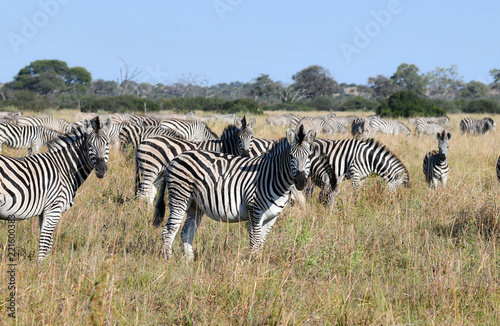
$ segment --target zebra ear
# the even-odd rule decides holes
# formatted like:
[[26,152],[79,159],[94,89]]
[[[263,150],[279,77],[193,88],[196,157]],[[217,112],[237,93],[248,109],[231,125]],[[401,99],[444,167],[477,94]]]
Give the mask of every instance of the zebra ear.
[[447,140],[451,139],[451,133],[449,132],[447,132],[445,137],[446,137]]
[[305,140],[310,144],[312,144],[314,142],[316,135],[316,131],[314,130],[309,130],[305,137]]
[[111,117],[107,117],[109,118],[106,118],[104,122],[102,123],[101,127],[106,134],[108,134],[111,128],[111,126],[112,122]]
[[288,129],[286,133],[286,136],[288,141],[290,145],[293,145],[295,142],[295,132],[290,129]]
[[439,140],[437,141],[442,140],[441,135],[442,134],[438,132],[437,135],[437,140]]
[[255,118],[253,116],[248,123],[248,125],[247,123],[248,128],[252,129],[255,126],[256,122]]
[[239,129],[243,129],[242,128],[244,124],[243,123],[243,119],[247,120],[246,119],[245,117],[241,119],[237,117],[236,117],[234,122],[235,126]]
[[93,127],[92,122],[87,119],[84,119],[83,122],[83,127],[85,132],[87,133],[91,133],[93,131]]
[[313,143],[312,145],[311,143],[311,153],[316,157],[321,158],[323,154],[318,144]]

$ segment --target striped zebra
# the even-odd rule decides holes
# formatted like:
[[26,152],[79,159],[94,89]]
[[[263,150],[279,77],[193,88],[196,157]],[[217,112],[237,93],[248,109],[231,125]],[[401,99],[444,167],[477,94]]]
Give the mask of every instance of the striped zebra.
[[303,125],[308,130],[314,130],[318,133],[324,133],[329,134],[334,132],[333,127],[326,121],[324,117],[293,117],[290,121],[289,129],[295,130],[299,125]]
[[[203,122],[195,120],[169,119],[161,121],[159,125],[160,127],[173,130],[182,135],[185,140],[197,142],[204,140],[217,140],[218,136]],[[235,118],[236,123],[241,123],[241,119]]]
[[130,124],[121,129],[119,137],[122,150],[128,145],[130,145],[134,148],[137,148],[141,142],[150,137],[154,136],[161,135],[173,138],[184,139],[182,135],[173,130],[159,127],[147,127]]
[[410,129],[402,123],[398,121],[394,120],[384,119],[371,119],[369,124],[373,131],[373,135],[379,132],[385,134],[391,134],[395,136],[401,133],[408,137],[412,135],[412,133]]
[[63,119],[55,118],[49,115],[45,115],[41,116],[25,116],[19,117],[16,121],[17,126],[40,126],[57,131],[61,133],[67,133],[71,132],[72,124],[67,121]]
[[419,123],[433,123],[438,124],[442,126],[448,126],[450,125],[450,121],[449,117],[445,117],[421,117],[414,119],[414,124],[416,125]]
[[[394,191],[401,186],[409,187],[410,177],[407,169],[397,156],[383,145],[372,139],[362,141],[355,139],[333,140],[321,139],[317,138],[315,143],[320,148],[321,152],[327,159],[334,173],[338,184],[345,179],[350,179],[353,187],[356,191],[361,186],[365,178],[373,173],[381,177],[385,180],[390,191]],[[324,177],[325,170],[320,161],[314,158],[311,162],[311,177],[316,179],[319,184]],[[331,204],[333,199],[339,191],[333,188],[322,195],[328,198],[328,203]]]
[[434,135],[443,131],[445,128],[439,124],[428,122],[419,121],[419,119],[417,119],[415,131],[417,133],[417,137],[420,139],[422,134]]
[[449,142],[451,137],[451,133],[444,130],[440,133],[437,133],[438,145],[438,151],[434,150],[430,151],[425,157],[423,161],[423,172],[427,183],[429,188],[435,189],[439,180],[440,180],[444,189],[446,187],[447,179],[449,171],[449,167],[447,159],[448,154]]
[[356,139],[360,140],[367,139],[370,137],[371,133],[371,128],[368,121],[364,118],[358,117],[352,122],[351,131],[352,136]]
[[269,125],[274,126],[282,126],[284,127],[289,125],[291,121],[291,119],[295,117],[295,115],[288,113],[281,115],[270,115],[266,117],[266,121]]
[[19,126],[8,123],[0,123],[0,154],[2,151],[2,145],[6,145],[8,147],[16,149],[23,149],[28,148],[28,155],[37,154],[41,146],[44,146],[51,140],[61,136],[59,132],[40,126]]
[[102,178],[106,175],[109,152],[108,147],[109,142],[106,129],[112,121],[108,120],[101,125],[98,118],[92,121],[85,120],[82,128],[75,128],[72,134],[65,135],[52,141],[47,144],[51,151],[27,157],[17,158],[0,156],[0,219],[7,220],[25,220],[39,215],[40,231],[38,261],[43,261],[53,245],[53,232],[62,213],[72,206],[77,190],[94,169],[97,177]]
[[[214,220],[233,223],[248,220],[250,247],[253,253],[262,247],[279,214],[287,206],[291,186],[295,185],[300,191],[304,188],[309,173],[310,157],[320,153],[314,143],[315,131],[311,130],[305,134],[302,124],[296,133],[288,129],[286,137],[276,143],[265,155],[254,158],[241,157],[220,153],[205,151],[187,151],[173,159],[166,172],[165,177],[168,190],[170,215],[163,231],[164,252],[167,259],[172,257],[172,243],[183,219],[188,214],[181,233],[186,255],[189,260],[193,259],[192,241],[204,213]],[[154,226],[161,225],[165,212],[164,196],[159,196],[155,206],[154,219]]]
[[331,127],[332,132],[337,133],[345,134],[349,132],[346,126],[339,122],[336,117],[332,118],[324,118],[325,122]]
[[142,126],[159,126],[161,119],[156,118],[151,116],[143,115],[134,115],[136,114],[129,116],[129,122],[130,124],[134,124]]
[[496,123],[490,118],[484,118],[479,120],[472,118],[465,118],[460,121],[460,127],[462,135],[466,133],[473,134],[479,134],[483,135],[490,131],[494,134],[496,127]]
[[496,168],[497,178],[500,183],[500,156],[497,161],[497,162]]
[[254,123],[247,124],[245,117],[241,124],[241,128],[231,125],[225,128],[220,138],[216,140],[209,140],[198,142],[194,142],[162,136],[156,136],[145,139],[137,148],[136,159],[136,178],[135,187],[136,198],[141,199],[146,197],[149,203],[153,204],[159,183],[162,181],[164,172],[172,159],[181,153],[190,150],[203,150],[226,153],[236,155],[249,156],[252,149],[253,137],[252,127]]

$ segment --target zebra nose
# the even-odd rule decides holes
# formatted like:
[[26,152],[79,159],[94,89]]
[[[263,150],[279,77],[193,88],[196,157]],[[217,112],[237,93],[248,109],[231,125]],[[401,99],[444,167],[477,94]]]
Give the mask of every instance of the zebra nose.
[[95,167],[95,171],[96,175],[98,178],[102,178],[107,174],[108,168],[106,163],[104,159],[102,158],[98,158]]
[[242,154],[243,157],[250,157],[250,151],[248,150],[244,150]]
[[295,180],[295,185],[297,189],[298,190],[300,191],[304,189],[306,185],[307,181],[306,175],[304,171],[298,171]]

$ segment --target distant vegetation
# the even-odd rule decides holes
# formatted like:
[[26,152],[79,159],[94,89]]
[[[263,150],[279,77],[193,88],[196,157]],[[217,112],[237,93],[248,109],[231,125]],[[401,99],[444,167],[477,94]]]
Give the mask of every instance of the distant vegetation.
[[245,113],[260,114],[265,110],[306,111],[374,111],[383,116],[394,117],[429,116],[444,115],[448,113],[500,113],[499,95],[500,83],[500,69],[491,69],[490,74],[495,81],[489,85],[476,81],[465,82],[459,75],[457,65],[446,68],[438,67],[433,71],[421,75],[418,67],[413,64],[402,63],[391,77],[380,75],[368,78],[366,85],[338,83],[326,68],[316,65],[309,66],[294,74],[290,83],[272,80],[268,74],[261,74],[249,82],[238,81],[208,85],[208,78],[195,75],[183,76],[170,85],[142,83],[136,81],[139,71],[130,69],[124,60],[120,75],[116,81],[92,80],[91,73],[82,67],[69,67],[66,62],[58,60],[37,60],[22,68],[12,81],[0,85],[0,109],[13,108],[40,112],[49,109],[78,109],[82,111],[133,112],[152,112],[162,110],[171,110],[179,112],[200,111],[213,111],[223,113]]

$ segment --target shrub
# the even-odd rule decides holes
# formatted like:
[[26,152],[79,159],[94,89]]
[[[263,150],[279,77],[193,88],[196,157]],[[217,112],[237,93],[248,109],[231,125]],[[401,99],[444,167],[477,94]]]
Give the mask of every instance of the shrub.
[[28,110],[37,112],[42,111],[48,108],[49,104],[45,98],[37,93],[25,90],[18,90],[11,93],[8,100],[0,101],[0,107],[5,108],[11,106],[15,107],[19,110]]
[[494,100],[490,99],[475,99],[477,100],[464,101],[462,105],[462,111],[465,113],[500,113],[500,106],[498,102]]
[[382,101],[380,106],[377,108],[376,113],[384,117],[401,117],[424,116],[443,116],[446,114],[445,110],[435,105],[432,101],[422,97],[411,91],[406,90],[400,91],[393,94],[386,100]]
[[140,98],[130,95],[119,95],[121,96],[99,97],[87,97],[81,100],[81,112],[94,112],[101,111],[113,113],[120,112],[138,111],[142,112],[144,109],[144,103],[146,103],[146,107],[148,112],[161,110],[159,104],[151,100]]
[[340,111],[356,111],[360,110],[365,111],[376,111],[376,110],[380,104],[380,103],[374,100],[370,100],[360,96],[354,96],[356,97],[351,97],[342,102],[338,109]]

